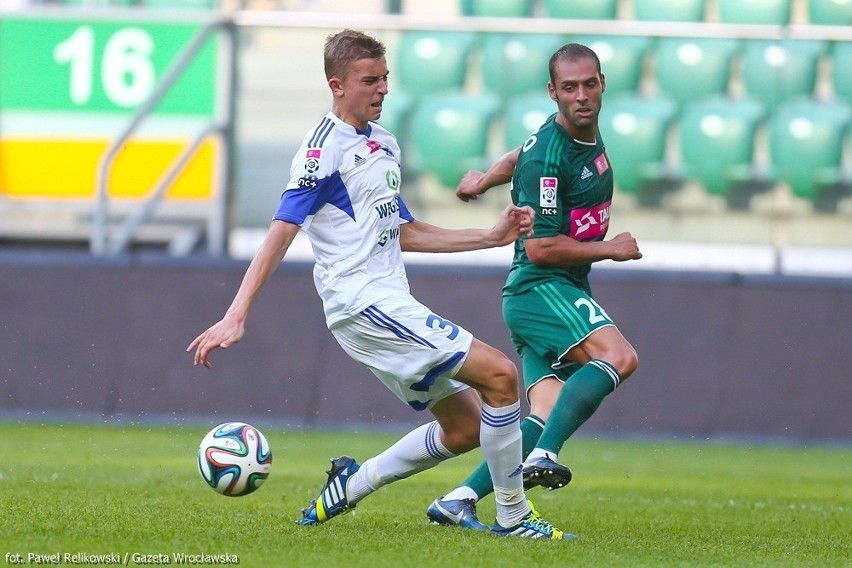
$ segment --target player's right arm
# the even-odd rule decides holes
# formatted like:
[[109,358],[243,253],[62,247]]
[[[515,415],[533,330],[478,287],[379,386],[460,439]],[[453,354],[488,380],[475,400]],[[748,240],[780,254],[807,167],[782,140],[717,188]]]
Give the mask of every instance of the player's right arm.
[[642,259],[642,254],[635,238],[629,231],[617,235],[610,240],[596,241],[579,241],[562,234],[548,237],[536,238],[529,238],[524,242],[526,253],[531,263],[541,266],[568,267],[583,265],[605,260],[611,260],[619,262]]
[[489,189],[496,186],[510,183],[521,148],[516,148],[500,157],[486,172],[474,170],[468,171],[462,178],[457,187],[456,192],[457,197],[465,202],[477,199],[478,195],[484,194]]
[[193,365],[202,365],[208,368],[212,367],[208,357],[215,348],[225,349],[238,342],[245,334],[245,324],[249,310],[264,283],[280,264],[299,229],[297,225],[286,221],[274,220],[270,226],[266,236],[247,269],[240,286],[230,306],[221,320],[206,330],[188,345],[187,352],[195,350]]

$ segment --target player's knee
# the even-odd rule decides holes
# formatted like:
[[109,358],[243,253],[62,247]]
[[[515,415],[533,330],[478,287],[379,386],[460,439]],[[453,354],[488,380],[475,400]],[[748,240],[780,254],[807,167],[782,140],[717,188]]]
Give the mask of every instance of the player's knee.
[[479,447],[480,443],[480,420],[471,418],[471,420],[456,424],[456,427],[449,431],[444,430],[442,440],[445,446],[452,452],[457,455],[465,453]]
[[633,347],[628,345],[618,351],[613,362],[612,363],[618,371],[622,380],[626,380],[636,369],[638,366],[638,355],[636,351]]
[[500,407],[510,405],[517,401],[519,397],[518,393],[519,383],[517,368],[511,360],[504,356],[495,360],[489,369],[490,377],[487,383],[487,387],[481,390],[482,397],[485,403],[493,407]]

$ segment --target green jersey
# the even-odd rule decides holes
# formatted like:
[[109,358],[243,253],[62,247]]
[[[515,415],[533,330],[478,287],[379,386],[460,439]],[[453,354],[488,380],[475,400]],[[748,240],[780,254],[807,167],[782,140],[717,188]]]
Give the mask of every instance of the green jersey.
[[[520,206],[530,206],[536,213],[533,238],[550,237],[562,234],[579,241],[595,241],[604,239],[608,228],[611,202],[613,194],[613,173],[599,134],[595,143],[585,143],[572,138],[556,121],[555,113],[524,143],[514,171],[511,194],[513,203]],[[532,264],[526,254],[522,238],[515,242],[513,262],[503,291],[505,296],[524,292],[546,281],[562,280],[589,292],[587,277],[592,264],[567,267],[545,267]]]

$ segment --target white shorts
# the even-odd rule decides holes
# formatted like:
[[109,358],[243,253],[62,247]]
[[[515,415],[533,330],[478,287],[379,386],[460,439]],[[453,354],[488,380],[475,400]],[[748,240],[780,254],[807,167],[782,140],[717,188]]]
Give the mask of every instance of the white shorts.
[[342,348],[355,360],[367,366],[396,396],[416,410],[430,409],[439,400],[470,387],[452,379],[465,361],[473,340],[470,332],[437,315],[409,295],[396,295],[373,304],[357,315],[335,324],[331,331]]

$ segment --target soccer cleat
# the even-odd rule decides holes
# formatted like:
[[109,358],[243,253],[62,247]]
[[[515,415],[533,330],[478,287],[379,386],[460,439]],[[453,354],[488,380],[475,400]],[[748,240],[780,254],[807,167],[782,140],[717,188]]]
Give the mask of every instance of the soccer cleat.
[[334,517],[345,513],[355,508],[355,505],[349,506],[346,488],[349,477],[359,470],[359,466],[353,458],[348,456],[343,456],[330,460],[333,466],[327,472],[328,478],[319,496],[310,503],[308,507],[302,510],[303,518],[295,523],[308,526],[324,523]]
[[569,468],[545,456],[537,459],[530,463],[523,463],[523,480],[525,489],[529,489],[537,486],[541,486],[551,490],[559,489],[567,485],[572,480],[572,474]]
[[526,538],[557,540],[569,540],[578,538],[575,535],[561,531],[539,516],[532,503],[528,501],[530,512],[521,522],[511,527],[504,527],[496,521],[492,530],[493,533],[500,536],[514,536]]
[[487,531],[492,529],[478,520],[476,512],[476,502],[472,499],[446,500],[439,497],[433,501],[431,505],[427,508],[427,518],[434,524],[459,526],[463,528]]

